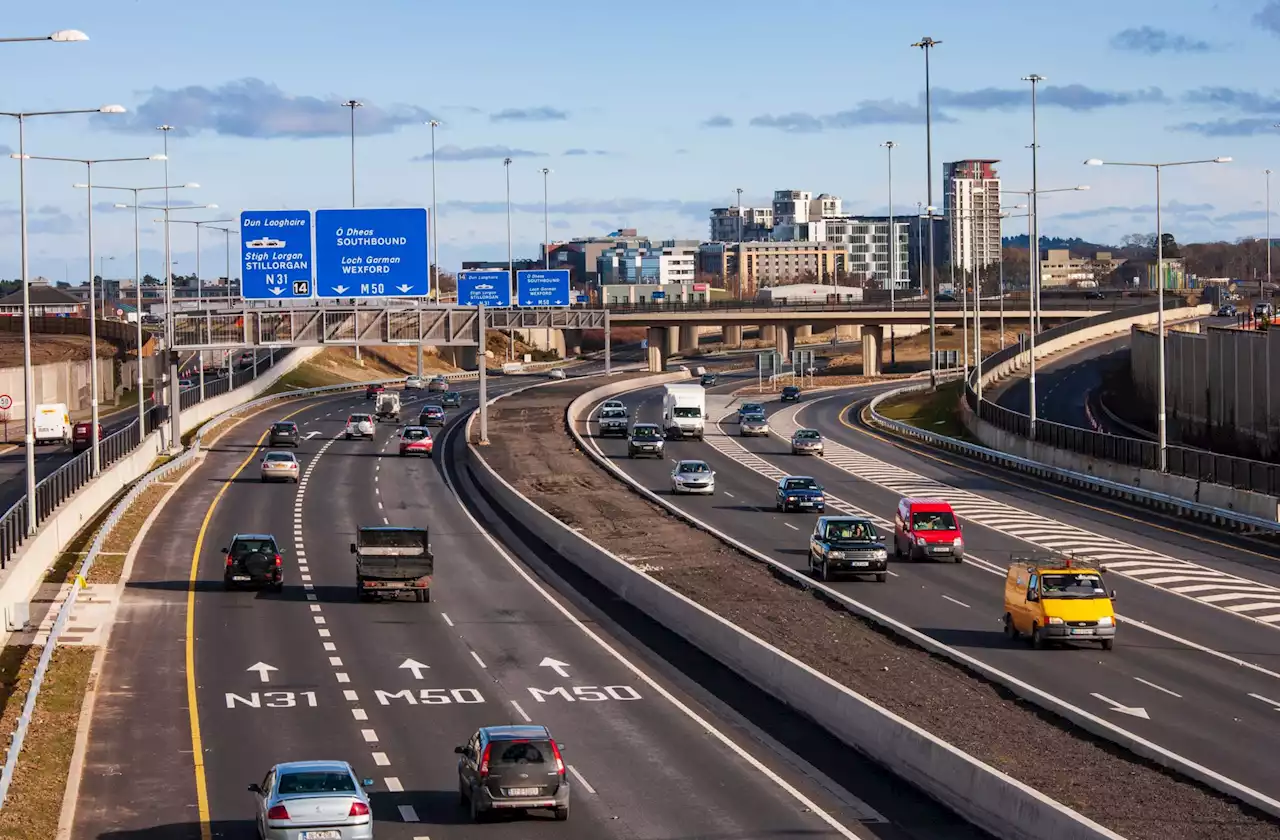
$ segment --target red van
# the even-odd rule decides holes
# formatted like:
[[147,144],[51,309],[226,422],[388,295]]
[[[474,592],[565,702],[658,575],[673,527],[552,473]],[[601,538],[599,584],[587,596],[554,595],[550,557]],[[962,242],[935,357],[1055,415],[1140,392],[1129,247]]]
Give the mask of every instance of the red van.
[[895,518],[894,550],[895,558],[907,557],[915,561],[928,558],[959,562],[963,559],[964,549],[962,534],[958,520],[950,504],[942,499],[915,498],[904,498],[899,503]]
[[[78,452],[92,448],[92,429],[93,427],[91,422],[78,422],[73,426],[72,443],[73,452]],[[98,438],[100,443],[104,437],[103,430],[101,424],[98,425]]]

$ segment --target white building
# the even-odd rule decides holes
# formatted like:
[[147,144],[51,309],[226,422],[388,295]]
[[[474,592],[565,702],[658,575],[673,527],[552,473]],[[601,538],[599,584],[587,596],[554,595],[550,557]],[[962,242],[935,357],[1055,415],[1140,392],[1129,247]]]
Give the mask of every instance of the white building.
[[993,166],[998,160],[988,159],[969,159],[944,164],[944,213],[949,221],[951,237],[951,259],[956,271],[971,274],[998,266],[1002,255],[1000,180]]
[[857,303],[863,300],[863,289],[855,287],[804,283],[768,287],[760,289],[757,293],[757,300],[762,302],[793,303],[814,302],[822,303],[830,301],[835,295],[835,302]]
[[773,223],[773,208],[736,207],[712,208],[710,223],[710,240],[716,242],[760,241],[769,239]]
[[810,221],[829,216],[839,216],[841,212],[841,198],[823,193],[815,198],[810,191],[792,190],[779,190],[774,193],[772,213],[775,228],[779,225],[793,225],[797,223]]
[[891,279],[896,276],[895,289],[906,288],[910,283],[910,218],[895,217],[893,226],[897,241],[897,262],[893,265],[890,256],[890,230],[888,217],[863,217],[838,215],[775,226],[774,237],[778,241],[818,242],[844,246],[848,254],[845,267],[847,274],[852,277],[860,277],[873,285],[889,288]]

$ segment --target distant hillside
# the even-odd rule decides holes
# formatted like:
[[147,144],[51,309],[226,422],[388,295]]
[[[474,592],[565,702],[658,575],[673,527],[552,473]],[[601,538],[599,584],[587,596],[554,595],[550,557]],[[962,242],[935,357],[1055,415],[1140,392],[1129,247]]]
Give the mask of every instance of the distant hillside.
[[[1069,238],[1047,237],[1042,236],[1040,240],[1041,244],[1041,250],[1052,249],[1068,249],[1074,254],[1086,255],[1099,251],[1116,251],[1120,250],[1118,246],[1114,246],[1089,242],[1079,238]],[[1027,234],[1023,234],[1018,236],[1004,237],[1002,241],[1005,247],[1027,249],[1030,238]]]

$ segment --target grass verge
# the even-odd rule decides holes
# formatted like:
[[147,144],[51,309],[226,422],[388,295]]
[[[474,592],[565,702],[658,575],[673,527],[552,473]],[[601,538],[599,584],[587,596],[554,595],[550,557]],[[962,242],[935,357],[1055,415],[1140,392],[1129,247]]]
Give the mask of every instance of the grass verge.
[[[8,795],[9,807],[0,812],[0,838],[7,840],[47,840],[56,836],[80,715],[96,648],[67,646],[56,648],[51,659]],[[29,646],[14,646],[5,649],[0,661],[0,667],[13,670],[4,672],[5,705],[0,720],[0,731],[12,733],[28,693],[41,648]]]
[[932,391],[925,390],[907,394],[881,402],[877,410],[883,416],[932,432],[963,440],[974,441],[960,419],[959,403],[963,381],[957,380],[942,384]]

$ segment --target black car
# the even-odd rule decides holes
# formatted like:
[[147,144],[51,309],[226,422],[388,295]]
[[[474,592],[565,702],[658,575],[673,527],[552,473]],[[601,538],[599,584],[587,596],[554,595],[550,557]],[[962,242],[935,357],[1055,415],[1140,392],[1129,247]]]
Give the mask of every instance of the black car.
[[1217,311],[1217,317],[1236,317],[1237,313],[1236,307],[1231,304],[1223,304]]
[[636,423],[631,430],[628,442],[628,458],[635,458],[643,455],[647,455],[661,459],[664,457],[664,439],[662,430],[655,424],[647,423]]
[[570,788],[565,765],[558,745],[544,725],[505,725],[479,728],[464,745],[454,748],[459,757],[457,768],[459,793],[462,804],[469,807],[472,822],[480,822],[489,811],[549,809],[557,821],[567,820],[569,814]]
[[935,296],[935,303],[957,303],[958,301],[954,294],[946,293],[940,293]]
[[1104,300],[1106,297],[1105,293],[1099,290],[1091,290],[1085,294],[1085,298],[1089,300]]
[[798,386],[790,385],[784,387],[781,392],[780,401],[785,402],[800,402],[801,390]]
[[814,511],[821,513],[825,511],[825,490],[814,478],[806,476],[785,476],[777,482],[775,497],[775,509],[784,513],[791,510]]
[[232,539],[229,547],[221,549],[225,557],[224,584],[227,589],[249,586],[271,587],[276,592],[282,591],[284,584],[281,551],[275,538],[267,534],[236,534]]
[[272,424],[269,433],[268,447],[289,446],[298,447],[300,439],[300,432],[298,426],[293,421],[279,421]]
[[704,387],[711,387],[717,385],[718,378],[716,374],[712,373],[704,373],[700,379],[700,384]]
[[819,517],[811,536],[808,563],[810,572],[826,582],[838,575],[874,575],[878,582],[886,582],[888,574],[888,556],[886,548],[873,523],[866,519],[847,516]]

